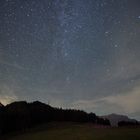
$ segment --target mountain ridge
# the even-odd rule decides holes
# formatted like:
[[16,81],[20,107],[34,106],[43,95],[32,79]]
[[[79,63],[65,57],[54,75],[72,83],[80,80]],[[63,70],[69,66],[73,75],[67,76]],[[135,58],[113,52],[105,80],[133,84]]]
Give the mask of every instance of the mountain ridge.
[[110,114],[102,116],[100,116],[101,118],[108,119],[110,122],[112,126],[118,126],[118,123],[122,121],[129,122],[137,122],[137,120],[136,119],[132,119],[127,116],[128,115],[124,115],[113,113]]

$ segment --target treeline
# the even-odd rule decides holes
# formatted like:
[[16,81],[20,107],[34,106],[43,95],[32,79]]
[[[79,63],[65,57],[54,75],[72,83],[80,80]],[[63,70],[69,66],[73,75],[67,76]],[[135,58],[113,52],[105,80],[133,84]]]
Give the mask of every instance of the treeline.
[[14,131],[24,131],[29,128],[33,127],[36,125],[53,121],[57,121],[61,122],[62,121],[81,122],[90,122],[98,124],[106,125],[110,125],[110,124],[109,120],[100,118],[93,113],[87,113],[83,111],[79,110],[70,109],[66,109],[54,108],[50,106],[45,104],[38,101],[36,101],[32,103],[28,103],[24,101],[20,101],[22,102],[15,102],[10,104],[6,106],[0,106],[0,134],[5,134]]
[[126,127],[137,126],[135,127],[140,126],[140,123],[137,121],[122,121],[118,122],[118,127]]

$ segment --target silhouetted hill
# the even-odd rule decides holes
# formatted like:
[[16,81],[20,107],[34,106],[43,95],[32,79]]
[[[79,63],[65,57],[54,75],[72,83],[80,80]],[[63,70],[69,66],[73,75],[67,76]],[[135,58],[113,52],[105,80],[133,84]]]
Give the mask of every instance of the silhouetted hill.
[[1,103],[0,104],[0,108],[3,107],[5,106]]
[[100,118],[93,113],[87,113],[83,111],[80,110],[68,109],[55,108],[43,103],[37,101],[30,103],[25,102],[27,101],[21,101],[19,102],[14,102],[5,106],[2,106],[0,109],[0,132],[1,134],[10,132],[15,131],[24,131],[29,128],[34,127],[34,126],[42,123],[46,123],[52,121],[56,121],[60,122],[62,121],[81,122],[90,122],[105,125],[110,125],[110,124],[109,120]]
[[118,123],[123,121],[128,122],[132,123],[130,122],[134,123],[138,121],[137,120],[128,118],[128,116],[116,114],[112,113],[114,114],[110,114],[105,116],[101,116],[101,118],[105,118],[109,120],[112,126],[118,126]]

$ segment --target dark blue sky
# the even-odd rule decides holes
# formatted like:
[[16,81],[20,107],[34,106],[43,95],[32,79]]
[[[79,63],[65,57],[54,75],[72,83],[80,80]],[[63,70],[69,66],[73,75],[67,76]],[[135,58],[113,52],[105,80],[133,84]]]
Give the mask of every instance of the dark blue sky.
[[126,114],[136,118],[140,119],[140,101],[140,44],[140,0],[0,0],[0,100],[4,105],[15,100],[28,100],[26,101],[40,100],[44,102],[49,103],[54,106],[83,109],[89,111],[96,112],[97,114],[118,113]]

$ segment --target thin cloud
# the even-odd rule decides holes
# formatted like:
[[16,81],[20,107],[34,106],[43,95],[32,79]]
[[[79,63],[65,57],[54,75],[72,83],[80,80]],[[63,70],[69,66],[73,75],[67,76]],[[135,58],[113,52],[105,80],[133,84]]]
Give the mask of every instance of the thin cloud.
[[140,103],[140,88],[136,88],[131,91],[125,94],[117,95],[113,96],[109,96],[102,99],[102,100],[111,104],[114,105],[118,106],[123,109],[125,113],[132,113],[140,111],[140,107],[139,109]]
[[82,109],[92,111],[106,113],[110,113],[114,112],[117,113],[130,114],[138,112],[140,112],[140,107],[139,109],[140,103],[140,88],[136,87],[130,91],[123,94],[120,94],[112,95],[100,98],[91,100],[82,100],[74,101],[71,106],[74,108]]

